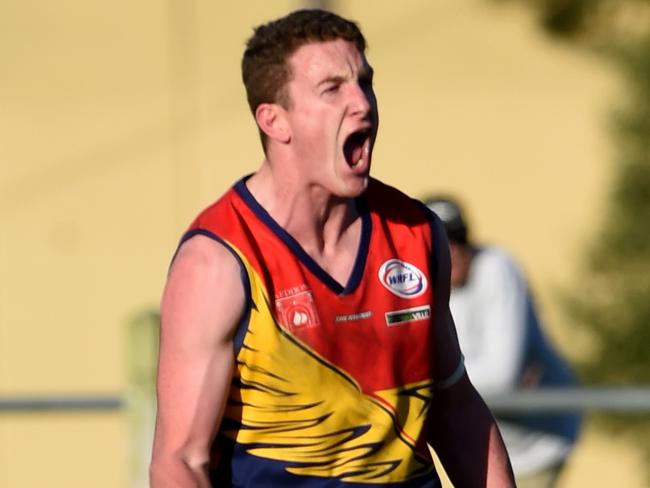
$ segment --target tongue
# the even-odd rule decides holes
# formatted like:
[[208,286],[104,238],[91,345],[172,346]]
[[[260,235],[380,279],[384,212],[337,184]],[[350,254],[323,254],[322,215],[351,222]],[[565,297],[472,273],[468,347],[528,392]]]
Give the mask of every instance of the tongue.
[[364,144],[366,139],[364,134],[357,133],[351,135],[346,141],[344,145],[344,152],[347,163],[351,166],[355,164],[360,160],[363,155]]

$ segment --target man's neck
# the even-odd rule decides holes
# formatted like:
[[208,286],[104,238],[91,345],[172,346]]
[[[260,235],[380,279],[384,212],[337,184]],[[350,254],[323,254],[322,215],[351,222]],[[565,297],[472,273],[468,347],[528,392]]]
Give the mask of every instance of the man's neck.
[[322,188],[298,183],[276,175],[266,161],[258,171],[245,182],[250,192],[258,202],[281,227],[289,233],[314,260],[339,282],[345,282],[350,275],[358,249],[361,233],[361,224],[355,201],[351,199],[341,199],[329,194]]

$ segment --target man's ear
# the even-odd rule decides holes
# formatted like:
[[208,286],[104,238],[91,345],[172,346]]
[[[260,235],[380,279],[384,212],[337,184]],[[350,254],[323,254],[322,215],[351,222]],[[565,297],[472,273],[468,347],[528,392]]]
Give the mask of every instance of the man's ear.
[[288,143],[291,139],[291,131],[286,116],[286,112],[279,104],[269,103],[261,103],[257,108],[255,112],[255,116],[257,124],[262,131],[266,134],[268,138],[281,143]]

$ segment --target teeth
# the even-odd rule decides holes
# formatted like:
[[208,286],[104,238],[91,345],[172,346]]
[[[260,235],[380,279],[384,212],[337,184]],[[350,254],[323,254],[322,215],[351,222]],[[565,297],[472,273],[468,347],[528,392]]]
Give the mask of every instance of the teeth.
[[353,162],[351,166],[353,168],[357,167],[360,163],[361,164],[365,157],[367,159],[369,156],[369,146],[370,146],[368,142],[367,141],[364,145],[362,154],[360,156],[357,161]]

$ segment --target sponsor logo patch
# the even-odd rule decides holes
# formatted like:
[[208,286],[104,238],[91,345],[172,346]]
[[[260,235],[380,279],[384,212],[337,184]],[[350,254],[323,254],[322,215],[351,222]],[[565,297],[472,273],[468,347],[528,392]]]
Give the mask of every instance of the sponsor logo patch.
[[310,290],[297,291],[299,290],[294,288],[293,293],[282,293],[286,296],[277,297],[275,301],[277,315],[280,323],[291,329],[295,329],[309,327],[313,327],[319,325],[319,319],[314,305],[313,296]]
[[404,323],[425,320],[431,317],[431,307],[428,305],[420,307],[416,307],[402,310],[389,312],[385,313],[386,322],[388,326],[398,325]]
[[335,322],[338,323],[344,322],[355,321],[369,318],[373,315],[371,311],[364,311],[366,312],[354,313],[355,314],[337,315],[335,318]]
[[427,290],[428,284],[426,277],[416,266],[398,259],[390,259],[382,264],[378,274],[380,282],[390,291],[397,296],[404,298],[414,298],[420,296]]

